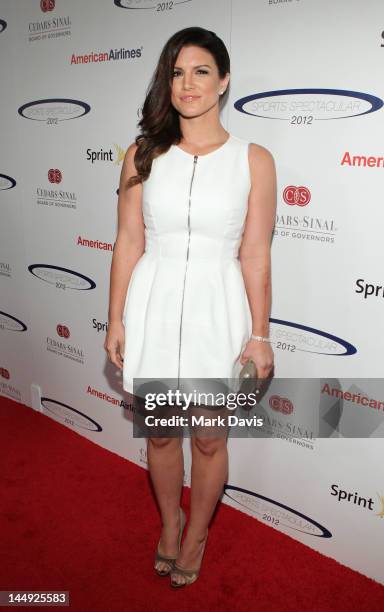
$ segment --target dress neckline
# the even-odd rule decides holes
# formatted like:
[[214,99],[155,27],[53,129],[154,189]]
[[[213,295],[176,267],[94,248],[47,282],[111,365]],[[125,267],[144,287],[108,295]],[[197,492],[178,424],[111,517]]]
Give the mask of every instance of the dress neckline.
[[206,157],[210,156],[223,149],[232,139],[232,135],[233,134],[229,133],[229,136],[225,142],[221,145],[212,151],[208,153],[200,155],[201,154],[193,154],[188,152],[181,148],[177,145],[172,145],[173,148],[178,149],[182,153],[190,157]]

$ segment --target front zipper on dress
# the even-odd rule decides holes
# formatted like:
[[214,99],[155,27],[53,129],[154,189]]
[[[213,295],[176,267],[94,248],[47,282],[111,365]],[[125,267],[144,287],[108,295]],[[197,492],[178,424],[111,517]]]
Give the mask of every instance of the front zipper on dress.
[[179,387],[180,371],[180,362],[181,346],[182,324],[183,315],[184,299],[187,269],[189,257],[190,237],[191,233],[190,222],[191,194],[196,165],[197,164],[198,156],[194,154],[193,170],[190,182],[189,196],[188,209],[188,238],[186,258],[184,275],[183,290],[182,295],[181,314],[180,318],[179,341],[179,346],[178,369],[178,385]]

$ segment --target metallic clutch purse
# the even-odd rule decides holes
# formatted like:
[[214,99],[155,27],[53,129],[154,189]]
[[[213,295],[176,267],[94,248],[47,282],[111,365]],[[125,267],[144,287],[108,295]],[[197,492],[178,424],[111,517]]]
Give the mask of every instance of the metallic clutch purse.
[[250,358],[242,368],[239,374],[239,378],[240,384],[246,379],[252,378],[256,378],[257,376],[256,368],[255,364]]
[[[255,394],[259,394],[263,381],[262,379],[258,378],[256,365],[252,360],[248,360],[241,370],[239,374],[239,382],[238,386],[239,390],[238,392],[246,395]],[[254,404],[249,405],[244,405],[243,409],[247,411],[251,410]]]
[[253,361],[249,359],[244,365],[241,370],[239,374],[239,392],[247,394],[252,393],[258,385],[256,365]]

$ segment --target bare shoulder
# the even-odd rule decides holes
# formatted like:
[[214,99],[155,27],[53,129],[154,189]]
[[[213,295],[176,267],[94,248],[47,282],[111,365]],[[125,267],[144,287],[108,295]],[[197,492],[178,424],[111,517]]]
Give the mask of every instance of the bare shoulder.
[[126,180],[132,176],[137,174],[137,171],[134,160],[135,155],[138,145],[133,141],[128,147],[124,157],[122,169],[121,173],[124,180]]
[[248,152],[249,160],[251,164],[260,163],[268,165],[274,165],[274,158],[271,152],[265,147],[259,144],[254,143],[250,142],[249,145]]
[[126,153],[126,155],[134,155],[138,147],[138,146],[134,140],[128,147]]
[[265,147],[259,144],[253,143],[249,143],[248,152],[248,159],[252,186],[257,185],[261,181],[276,180],[276,170],[274,157],[270,151]]
[[138,146],[136,142],[132,142],[128,147],[124,158],[124,163],[132,164],[134,161],[134,157],[137,150]]

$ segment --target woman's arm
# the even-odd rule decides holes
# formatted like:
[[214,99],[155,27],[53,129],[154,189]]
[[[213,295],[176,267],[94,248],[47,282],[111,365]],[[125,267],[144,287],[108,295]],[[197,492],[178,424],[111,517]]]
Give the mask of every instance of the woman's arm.
[[118,204],[118,229],[111,263],[110,274],[109,306],[108,317],[108,332],[105,342],[104,347],[108,354],[110,359],[117,367],[122,368],[123,364],[124,344],[124,329],[122,319],[125,300],[132,271],[145,249],[145,243],[144,224],[142,212],[142,183],[137,184],[127,190],[124,187],[129,177],[137,174],[134,162],[134,155],[138,145],[134,143],[129,146],[125,155],[120,177]]
[[[252,317],[252,334],[265,337],[269,336],[269,319],[272,299],[271,294],[271,243],[276,211],[276,173],[274,159],[271,153],[264,147],[251,143],[249,147],[249,164],[251,176],[251,186],[248,203],[248,209],[242,241],[239,251],[239,257]],[[250,357],[255,362],[259,377],[267,376],[273,364],[273,353],[269,343],[256,340],[250,340],[242,354],[241,363],[245,363]]]
[[124,185],[130,176],[137,174],[133,160],[137,145],[132,143],[128,148],[124,159],[120,177],[118,204],[118,225],[117,236],[113,253],[110,272],[110,295],[108,319],[109,323],[116,321],[122,321],[123,309],[128,285],[134,266],[144,251],[145,246],[144,239],[144,224],[142,214],[142,185],[138,184],[125,190]]

